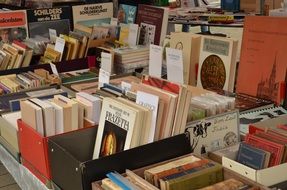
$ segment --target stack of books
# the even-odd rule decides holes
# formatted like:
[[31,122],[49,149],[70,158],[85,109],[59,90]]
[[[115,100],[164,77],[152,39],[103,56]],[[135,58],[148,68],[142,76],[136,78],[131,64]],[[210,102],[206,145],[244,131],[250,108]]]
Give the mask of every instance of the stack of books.
[[143,46],[139,45],[141,46],[129,47],[119,48],[114,50],[115,52],[115,68],[117,73],[130,73],[135,71],[135,69],[139,68],[143,68],[148,67],[149,61],[149,49],[147,46]]

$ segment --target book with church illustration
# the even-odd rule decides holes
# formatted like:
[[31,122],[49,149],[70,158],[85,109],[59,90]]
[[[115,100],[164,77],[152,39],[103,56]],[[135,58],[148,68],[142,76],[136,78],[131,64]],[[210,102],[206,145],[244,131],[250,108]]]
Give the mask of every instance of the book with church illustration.
[[245,18],[240,61],[238,69],[238,73],[236,91],[238,93],[242,93],[262,98],[271,100],[278,104],[281,104],[285,93],[285,82],[284,82],[286,73],[287,65],[285,61],[287,57],[286,56],[285,51],[287,47],[287,36],[283,34],[287,33],[287,28],[280,28],[277,26],[282,26],[287,24],[287,17],[256,17],[250,16]]
[[277,117],[282,116],[287,114],[287,110],[280,106],[276,107],[275,107],[258,110],[240,114],[239,119],[240,117],[240,130],[241,134],[247,134],[249,130],[249,125],[252,124],[270,119],[272,119]]

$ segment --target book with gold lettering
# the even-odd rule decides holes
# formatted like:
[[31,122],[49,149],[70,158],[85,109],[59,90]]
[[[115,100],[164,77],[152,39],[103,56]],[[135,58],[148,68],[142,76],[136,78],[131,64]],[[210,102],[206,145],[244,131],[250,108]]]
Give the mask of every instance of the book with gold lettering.
[[106,156],[117,153],[130,148],[133,136],[133,131],[135,131],[135,128],[140,126],[141,124],[138,119],[139,117],[139,110],[137,110],[131,106],[121,102],[119,100],[112,98],[104,98],[103,101],[101,114],[98,128],[97,137],[96,137],[94,150],[93,159]]

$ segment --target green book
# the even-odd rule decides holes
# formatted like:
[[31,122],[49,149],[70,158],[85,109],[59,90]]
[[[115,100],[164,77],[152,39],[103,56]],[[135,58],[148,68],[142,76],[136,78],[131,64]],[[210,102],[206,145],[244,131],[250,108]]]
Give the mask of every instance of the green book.
[[161,183],[164,182],[163,186],[166,186],[162,189],[171,190],[179,190],[177,189],[184,190],[197,189],[202,188],[206,186],[212,185],[223,180],[223,174],[222,167],[220,164],[214,163],[206,164],[205,167],[199,167],[198,170],[193,172],[183,171],[185,174],[181,176],[166,180],[161,181]]

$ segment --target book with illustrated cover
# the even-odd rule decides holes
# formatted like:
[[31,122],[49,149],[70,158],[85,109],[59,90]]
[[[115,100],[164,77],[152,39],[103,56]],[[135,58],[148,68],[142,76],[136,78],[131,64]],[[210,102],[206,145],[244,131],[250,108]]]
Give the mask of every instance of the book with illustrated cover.
[[194,153],[199,154],[205,153],[210,151],[214,151],[229,146],[233,145],[239,142],[239,137],[240,139],[238,127],[239,119],[239,115],[237,110],[236,110],[210,117],[200,120],[191,122],[186,125],[186,130],[190,131],[191,146]]
[[249,129],[249,125],[259,122],[274,118],[287,114],[287,110],[280,106],[276,107],[274,107],[258,110],[244,113],[239,115],[240,121],[240,131],[243,135],[244,134],[248,133]]
[[137,13],[137,7],[135,6],[124,4],[120,4],[119,7],[118,12],[118,16],[117,16],[119,24],[120,23],[131,24],[135,23],[135,21]]
[[236,56],[238,45],[238,41],[228,38],[208,36],[203,36],[201,42],[198,70],[197,82],[197,86],[205,88],[209,88],[222,89],[227,90],[233,92],[234,90],[235,77],[236,67]]
[[27,10],[27,15],[29,30],[29,36],[33,38],[38,35],[47,38],[49,38],[49,29],[55,29],[57,33],[57,35],[64,34],[69,34],[72,15],[70,7],[65,7],[48,8],[44,9],[33,9]]
[[126,104],[122,103],[115,99],[111,98],[104,98],[103,100],[101,113],[95,145],[94,150],[93,159],[106,156],[120,152],[129,148],[132,140],[133,131],[136,124],[136,120],[138,116],[136,111]]
[[22,41],[28,37],[27,14],[26,16],[26,10],[17,10],[13,11],[4,11],[0,12],[0,30],[1,34],[0,43],[11,43],[14,41],[12,40],[17,40]]
[[160,45],[162,44],[167,32],[168,16],[168,9],[146,5],[141,4],[138,6],[138,10],[136,22],[139,26],[140,27],[139,42],[140,45],[147,45],[151,44]]
[[113,3],[100,3],[98,4],[90,4],[73,6],[72,8],[73,16],[73,22],[74,26],[77,24],[83,25],[88,27],[92,27],[96,25],[100,25],[104,23],[109,24],[110,24],[111,19],[113,16]]
[[283,34],[287,32],[287,28],[278,28],[278,26],[282,26],[287,24],[287,17],[255,17],[249,16],[245,18],[241,51],[240,62],[238,69],[238,73],[236,91],[238,93],[242,93],[262,98],[271,100],[278,104],[281,104],[284,97],[285,89],[284,87],[287,65],[285,61],[286,59],[285,49],[287,48],[287,36]]

